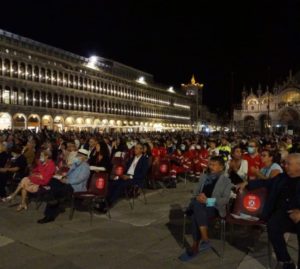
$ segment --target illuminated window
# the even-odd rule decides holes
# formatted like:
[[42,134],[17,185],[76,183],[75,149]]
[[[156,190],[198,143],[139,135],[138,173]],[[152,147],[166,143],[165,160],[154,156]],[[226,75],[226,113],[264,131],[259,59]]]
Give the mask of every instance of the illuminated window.
[[3,102],[5,104],[10,104],[10,91],[8,90],[4,90],[2,94]]

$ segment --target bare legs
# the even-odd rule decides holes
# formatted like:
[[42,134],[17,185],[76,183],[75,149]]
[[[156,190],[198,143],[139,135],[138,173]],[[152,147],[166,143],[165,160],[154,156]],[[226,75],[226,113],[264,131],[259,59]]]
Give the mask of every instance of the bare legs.
[[[209,241],[208,234],[208,227],[206,226],[199,226],[199,231],[201,236],[201,240],[204,241]],[[200,240],[195,240],[193,241],[192,250],[195,254],[196,253],[198,252]]]
[[26,177],[27,178],[23,178],[22,180],[15,191],[9,196],[4,199],[4,201],[10,201],[14,199],[16,195],[18,195],[21,191],[21,202],[17,209],[17,211],[20,211],[24,209],[27,210],[27,195],[28,193],[25,187],[28,181],[30,181],[30,179]]

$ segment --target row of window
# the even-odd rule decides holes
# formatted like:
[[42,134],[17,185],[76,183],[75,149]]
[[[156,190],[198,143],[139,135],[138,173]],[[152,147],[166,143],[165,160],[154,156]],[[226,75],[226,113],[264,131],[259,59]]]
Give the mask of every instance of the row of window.
[[139,107],[134,105],[122,104],[114,101],[95,99],[57,94],[56,93],[33,91],[30,89],[21,89],[5,87],[3,89],[0,85],[0,103],[40,107],[71,110],[91,112],[133,116],[166,119],[172,119],[189,120],[188,112],[183,113],[180,115],[169,114],[167,109],[158,109]]
[[[0,59],[0,75],[42,83],[74,89],[93,92],[121,98],[136,101],[138,101],[161,105],[171,105],[173,102],[169,99],[162,98],[158,95],[149,94],[140,92],[140,91],[123,86],[114,84],[99,80],[91,79],[85,76],[70,74],[64,72],[25,63],[16,61],[11,61],[8,59]],[[185,109],[190,109],[190,106],[176,102],[177,107]]]

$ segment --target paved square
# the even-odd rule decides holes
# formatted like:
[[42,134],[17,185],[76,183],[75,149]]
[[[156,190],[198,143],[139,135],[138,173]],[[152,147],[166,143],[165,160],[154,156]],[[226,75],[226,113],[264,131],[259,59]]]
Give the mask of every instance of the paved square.
[[[0,207],[0,269],[36,268],[57,269],[66,268],[70,269],[81,268],[119,268],[167,269],[176,268],[226,268],[231,269],[235,268],[244,269],[253,268],[257,269],[264,268],[267,264],[267,245],[266,234],[262,235],[254,246],[254,252],[249,252],[253,247],[253,240],[255,234],[242,228],[235,228],[235,245],[230,245],[227,240],[225,251],[225,258],[222,265],[215,251],[209,251],[200,255],[194,260],[188,263],[183,263],[178,260],[178,256],[183,252],[182,245],[182,215],[181,210],[188,202],[195,183],[181,184],[175,189],[148,191],[147,196],[148,204],[144,205],[142,197],[136,201],[134,210],[131,210],[128,201],[123,200],[111,210],[112,219],[108,219],[106,215],[95,215],[92,225],[90,225],[89,213],[76,211],[72,221],[68,221],[68,210],[57,218],[55,222],[42,225],[36,223],[36,220],[42,217],[43,208],[36,210],[35,205],[31,204],[29,210],[18,213],[15,208],[2,203]],[[222,249],[218,234],[218,229],[211,233],[213,245],[217,253]],[[296,239],[292,235],[289,241],[291,255],[296,258],[297,254]],[[187,227],[186,241],[191,243],[191,236]]]

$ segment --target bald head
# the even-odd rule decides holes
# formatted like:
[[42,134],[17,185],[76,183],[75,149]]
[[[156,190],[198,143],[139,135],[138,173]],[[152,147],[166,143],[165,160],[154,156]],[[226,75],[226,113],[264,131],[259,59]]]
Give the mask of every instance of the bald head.
[[289,154],[286,161],[285,166],[286,173],[291,177],[300,177],[300,153],[291,153],[293,154]]

